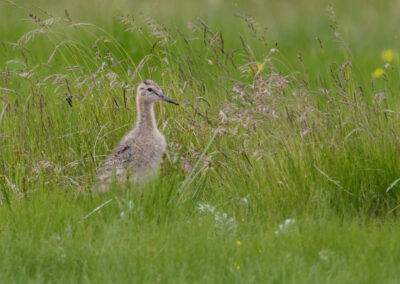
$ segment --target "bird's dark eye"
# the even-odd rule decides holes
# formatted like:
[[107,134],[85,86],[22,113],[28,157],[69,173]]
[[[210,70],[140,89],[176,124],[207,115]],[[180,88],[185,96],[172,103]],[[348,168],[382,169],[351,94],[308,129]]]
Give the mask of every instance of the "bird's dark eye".
[[153,91],[152,88],[148,88],[147,91],[152,92]]

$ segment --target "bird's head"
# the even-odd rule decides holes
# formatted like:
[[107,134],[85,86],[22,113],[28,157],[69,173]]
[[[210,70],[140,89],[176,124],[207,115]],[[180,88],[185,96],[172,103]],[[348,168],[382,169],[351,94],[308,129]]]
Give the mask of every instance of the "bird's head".
[[148,79],[143,81],[138,85],[137,92],[137,101],[140,102],[148,102],[148,103],[164,101],[177,105],[179,105],[178,103],[174,101],[164,94],[163,93],[160,87],[152,80]]

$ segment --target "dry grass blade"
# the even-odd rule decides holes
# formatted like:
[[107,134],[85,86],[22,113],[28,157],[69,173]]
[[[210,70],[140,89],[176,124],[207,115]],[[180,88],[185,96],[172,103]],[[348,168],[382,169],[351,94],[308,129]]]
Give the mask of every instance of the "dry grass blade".
[[85,216],[84,215],[84,219],[86,219],[93,214],[98,211],[103,207],[112,201],[114,199],[110,199],[108,200],[97,207]]
[[332,178],[327,174],[320,169],[315,165],[314,164],[314,168],[318,170],[323,176],[327,178],[327,180],[334,184],[339,188],[345,192],[352,196],[356,196],[356,195],[352,193],[345,189],[341,186],[339,181],[335,180]]
[[9,180],[8,177],[2,174],[0,174],[0,178],[4,178],[9,187],[12,188],[12,184]]
[[397,179],[393,182],[391,184],[386,190],[386,192],[389,192],[400,180],[400,178]]
[[58,44],[56,46],[49,58],[47,63],[49,64],[52,60],[55,55],[55,54],[58,49],[58,48],[67,43],[67,41],[63,41]]
[[6,104],[5,102],[5,104],[2,111],[0,115],[0,126],[1,124],[1,123],[6,112],[9,105],[8,101]]

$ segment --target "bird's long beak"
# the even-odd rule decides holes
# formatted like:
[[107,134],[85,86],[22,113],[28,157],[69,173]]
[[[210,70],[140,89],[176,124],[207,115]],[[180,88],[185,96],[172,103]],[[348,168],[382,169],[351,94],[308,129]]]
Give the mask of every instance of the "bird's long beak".
[[178,103],[171,99],[167,96],[164,94],[162,93],[158,95],[162,98],[162,100],[176,105],[180,105]]

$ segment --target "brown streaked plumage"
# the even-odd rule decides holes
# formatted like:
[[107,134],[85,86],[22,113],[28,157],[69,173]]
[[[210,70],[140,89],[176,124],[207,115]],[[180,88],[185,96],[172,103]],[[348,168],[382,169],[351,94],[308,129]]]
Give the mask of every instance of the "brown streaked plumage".
[[135,127],[128,133],[123,138],[113,152],[106,160],[105,164],[98,171],[99,184],[95,186],[94,190],[106,191],[114,176],[117,182],[136,181],[140,182],[146,180],[157,173],[159,165],[162,159],[162,155],[166,148],[166,142],[164,137],[157,127],[153,108],[154,102],[161,101],[166,101],[178,105],[178,104],[163,94],[160,87],[153,81],[148,79],[141,82],[137,89],[136,103],[137,107],[137,121]]

